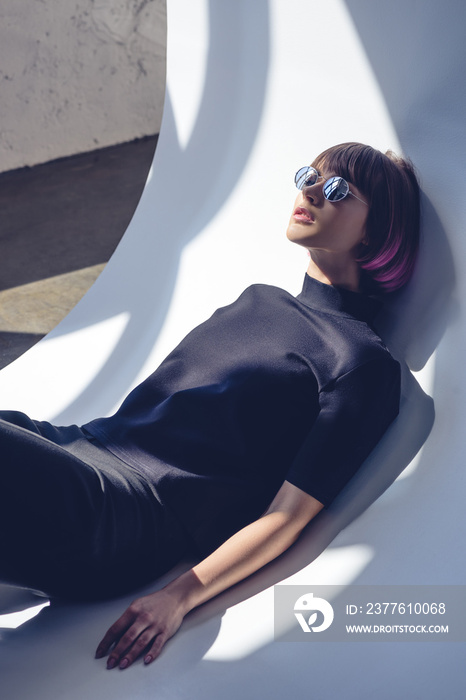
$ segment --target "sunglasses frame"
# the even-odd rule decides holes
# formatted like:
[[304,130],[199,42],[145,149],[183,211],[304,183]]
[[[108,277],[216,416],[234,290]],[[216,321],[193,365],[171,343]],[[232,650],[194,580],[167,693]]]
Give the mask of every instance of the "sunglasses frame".
[[[369,204],[363,200],[352,192],[349,188],[348,182],[340,176],[332,176],[323,182],[323,192],[324,196],[328,201],[333,202],[342,201],[349,194],[367,206]],[[305,186],[311,186],[317,183],[320,179],[324,179],[313,166],[304,166],[298,170],[295,175],[295,184],[297,188],[302,191]],[[329,183],[332,183],[335,179],[345,183],[347,189],[345,194],[338,199],[330,199],[327,195],[325,190]],[[306,185],[304,181],[301,187],[297,184],[309,172],[316,174],[316,181],[310,185]]]

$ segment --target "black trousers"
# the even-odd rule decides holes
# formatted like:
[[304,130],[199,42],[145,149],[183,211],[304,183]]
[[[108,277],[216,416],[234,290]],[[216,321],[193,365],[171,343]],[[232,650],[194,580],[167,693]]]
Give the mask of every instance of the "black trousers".
[[152,581],[186,556],[192,556],[188,539],[182,528],[166,507],[160,503],[154,488],[143,476],[117,458],[77,426],[56,427],[46,422],[36,422],[19,412],[0,411],[0,581],[41,590],[50,595],[73,599],[99,599],[123,594]]

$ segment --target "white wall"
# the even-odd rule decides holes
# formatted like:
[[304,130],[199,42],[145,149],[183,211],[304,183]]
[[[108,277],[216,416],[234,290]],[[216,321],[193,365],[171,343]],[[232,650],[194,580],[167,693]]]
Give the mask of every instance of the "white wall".
[[165,0],[40,0],[2,0],[0,7],[0,171],[46,162],[52,159],[128,141],[158,132],[162,116],[165,76],[165,49],[166,21]]

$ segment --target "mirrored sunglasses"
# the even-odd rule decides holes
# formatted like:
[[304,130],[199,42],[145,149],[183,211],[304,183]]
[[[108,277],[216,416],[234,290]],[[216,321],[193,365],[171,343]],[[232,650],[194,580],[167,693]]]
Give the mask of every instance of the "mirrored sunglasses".
[[[350,191],[348,183],[344,178],[337,176],[333,176],[323,182],[323,193],[325,198],[332,202],[336,202],[342,200],[349,194],[368,206],[366,202]],[[319,179],[324,179],[313,166],[304,166],[298,170],[295,176],[295,186],[302,191],[304,187],[308,187],[317,183]]]

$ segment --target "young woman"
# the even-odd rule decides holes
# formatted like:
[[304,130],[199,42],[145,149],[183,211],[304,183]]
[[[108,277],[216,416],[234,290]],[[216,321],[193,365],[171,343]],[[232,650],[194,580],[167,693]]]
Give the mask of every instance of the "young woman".
[[259,569],[286,550],[320,509],[329,505],[366,458],[398,413],[401,370],[371,326],[382,297],[401,288],[411,276],[418,248],[419,226],[419,188],[410,162],[360,144],[347,143],[329,149],[295,175],[299,191],[287,231],[288,239],[308,249],[310,260],[302,291],[296,298],[278,288],[261,284],[250,287],[231,305],[218,310],[209,320],[191,332],[150,377],[131,393],[114,416],[95,420],[83,426],[56,427],[15,412],[0,412],[0,453],[2,457],[2,487],[0,491],[0,579],[68,597],[95,598],[121,594],[149,582],[188,555],[201,562],[157,592],[136,600],[109,630],[97,648],[97,657],[108,656],[107,667],[127,668],[141,653],[149,664],[179,627],[186,613]]

